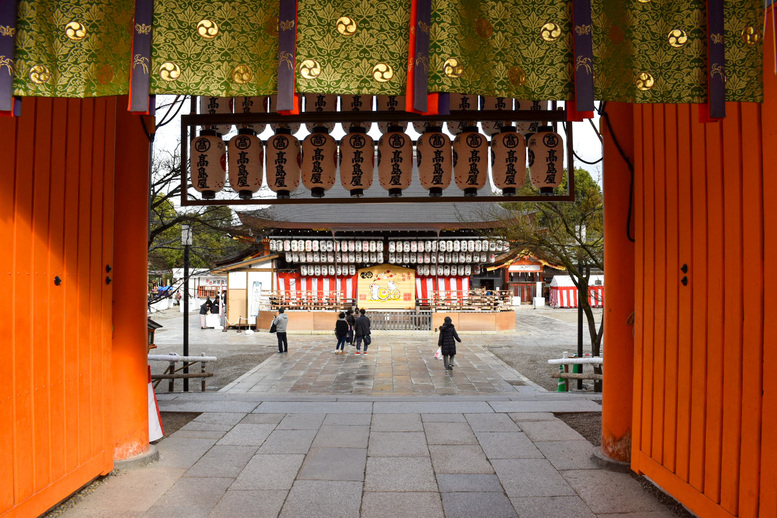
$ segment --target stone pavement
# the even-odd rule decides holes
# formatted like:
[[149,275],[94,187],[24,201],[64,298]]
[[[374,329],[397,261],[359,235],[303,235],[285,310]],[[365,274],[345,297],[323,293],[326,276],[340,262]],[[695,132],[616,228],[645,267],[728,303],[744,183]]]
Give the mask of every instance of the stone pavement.
[[376,332],[376,336],[367,354],[355,355],[355,347],[346,345],[344,355],[334,354],[331,339],[295,336],[288,353],[275,355],[222,389],[224,393],[284,393],[398,395],[465,394],[480,394],[504,392],[514,393],[517,387],[528,385],[535,387],[532,383],[474,341],[467,339],[459,345],[454,371],[444,371],[441,360],[437,360],[432,356],[436,350],[436,336],[420,337]]
[[592,445],[550,412],[595,411],[599,404],[586,395],[556,394],[469,396],[319,396],[193,393],[161,396],[161,409],[204,412],[177,432],[159,442],[160,461],[144,468],[124,471],[111,477],[63,517],[337,517],[468,518],[477,517],[608,517],[659,518],[673,515],[630,475],[601,469],[591,460]]
[[253,517],[312,518],[446,517],[609,517],[656,518],[674,515],[630,475],[603,470],[592,459],[593,445],[555,416],[554,412],[600,412],[600,394],[582,393],[557,394],[540,389],[471,340],[466,340],[453,373],[428,354],[434,337],[396,338],[386,335],[363,356],[333,354],[330,340],[296,336],[290,353],[274,355],[219,392],[158,394],[161,411],[200,412],[199,416],[157,444],[161,460],[143,468],[123,471],[109,478],[62,517]]

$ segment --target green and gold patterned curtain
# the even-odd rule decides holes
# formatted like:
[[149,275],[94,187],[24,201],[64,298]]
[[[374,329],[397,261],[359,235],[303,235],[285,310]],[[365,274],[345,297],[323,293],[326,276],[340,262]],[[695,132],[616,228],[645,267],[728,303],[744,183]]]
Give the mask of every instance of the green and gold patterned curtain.
[[[451,92],[533,99],[569,100],[574,97],[571,4],[569,0],[432,0],[428,92]],[[278,2],[265,0],[220,1],[208,0],[154,0],[150,93],[225,96],[269,95],[276,92],[278,43]],[[704,102],[706,98],[706,13],[704,0],[592,0],[596,99],[630,102]],[[133,0],[23,0],[19,2],[14,67],[14,95],[25,96],[82,97],[127,94],[132,51]],[[404,94],[406,89],[411,0],[298,0],[296,85],[299,92],[347,94]],[[726,3],[726,88],[728,101],[761,101],[763,6],[760,0],[732,0]]]

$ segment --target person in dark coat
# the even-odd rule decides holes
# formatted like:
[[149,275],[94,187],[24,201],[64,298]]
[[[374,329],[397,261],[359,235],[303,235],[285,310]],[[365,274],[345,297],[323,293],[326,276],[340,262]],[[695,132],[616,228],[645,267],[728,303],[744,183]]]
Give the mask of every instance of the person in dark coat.
[[452,370],[454,365],[454,357],[456,354],[456,342],[461,342],[450,317],[445,317],[443,325],[440,328],[440,333],[438,341],[438,345],[441,349],[441,352],[443,356],[444,364],[446,370]]
[[371,342],[370,333],[370,319],[365,314],[365,310],[360,308],[358,317],[355,321],[355,339],[356,349],[355,354],[359,356],[362,340],[364,343],[364,353],[366,356],[368,347]]
[[346,316],[344,312],[340,312],[335,328],[335,333],[337,340],[336,349],[335,354],[344,354],[344,348],[349,328],[348,324],[346,320]]
[[346,338],[346,342],[353,346],[354,331],[355,321],[356,317],[353,309],[348,309],[346,315],[346,321],[348,325],[348,330]]

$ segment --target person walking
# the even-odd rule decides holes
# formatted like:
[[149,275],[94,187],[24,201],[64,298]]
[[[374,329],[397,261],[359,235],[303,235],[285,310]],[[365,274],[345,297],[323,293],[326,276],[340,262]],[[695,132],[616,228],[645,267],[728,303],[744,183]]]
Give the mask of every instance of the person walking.
[[370,330],[370,319],[365,315],[366,311],[364,309],[360,309],[358,318],[355,319],[355,339],[356,349],[355,354],[359,356],[362,342],[364,343],[364,353],[366,356],[368,347],[371,343]]
[[348,332],[348,324],[346,320],[346,315],[344,312],[340,312],[338,318],[336,322],[335,331],[335,335],[337,339],[335,354],[344,354],[344,348]]
[[284,308],[278,308],[278,315],[273,319],[272,324],[276,326],[276,332],[278,344],[278,353],[283,353],[288,352],[287,330],[288,320],[288,315],[285,314]]
[[212,306],[212,302],[208,296],[206,300],[200,307],[199,314],[200,315],[201,329],[206,329],[206,317]]
[[443,356],[444,364],[446,370],[452,370],[454,365],[454,357],[456,354],[456,342],[461,342],[450,317],[445,317],[443,325],[440,328],[440,334],[438,340],[438,345],[441,349],[441,352]]

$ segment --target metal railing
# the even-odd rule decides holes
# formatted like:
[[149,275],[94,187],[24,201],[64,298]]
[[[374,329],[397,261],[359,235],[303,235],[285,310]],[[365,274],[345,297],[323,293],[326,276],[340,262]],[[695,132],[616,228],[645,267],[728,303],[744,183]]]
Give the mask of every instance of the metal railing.
[[370,326],[371,330],[409,330],[430,331],[432,328],[432,311],[428,310],[417,311],[413,310],[407,310],[403,311],[399,310],[394,311],[382,310],[376,311],[368,311],[367,315],[370,319]]

